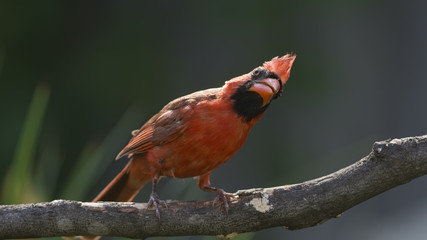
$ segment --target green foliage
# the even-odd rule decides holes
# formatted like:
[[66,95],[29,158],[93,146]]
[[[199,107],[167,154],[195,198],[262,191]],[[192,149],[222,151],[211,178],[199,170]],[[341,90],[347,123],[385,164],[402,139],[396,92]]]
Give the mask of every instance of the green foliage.
[[44,197],[42,196],[38,196],[36,189],[34,187],[33,177],[34,173],[32,170],[35,166],[34,161],[34,154],[38,141],[40,130],[50,94],[50,90],[48,86],[42,83],[36,88],[29,108],[27,114],[25,122],[21,132],[20,137],[15,152],[12,163],[7,173],[3,183],[2,204],[9,204],[20,203],[37,200]]

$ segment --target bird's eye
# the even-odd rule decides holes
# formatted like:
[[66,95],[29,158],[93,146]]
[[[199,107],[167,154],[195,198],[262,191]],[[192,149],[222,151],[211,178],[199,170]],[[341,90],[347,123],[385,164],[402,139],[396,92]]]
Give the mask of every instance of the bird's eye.
[[258,68],[254,70],[253,69],[252,76],[253,78],[257,78],[258,77],[262,74],[263,70],[262,68]]

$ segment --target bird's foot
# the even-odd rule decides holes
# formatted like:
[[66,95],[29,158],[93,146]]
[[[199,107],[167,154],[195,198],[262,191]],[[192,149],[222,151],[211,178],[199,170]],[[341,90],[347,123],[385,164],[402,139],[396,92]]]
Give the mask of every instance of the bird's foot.
[[216,197],[213,202],[213,205],[217,204],[219,202],[224,208],[227,215],[228,215],[229,207],[229,202],[231,198],[235,198],[233,194],[225,192],[223,189],[217,188],[219,189],[215,189]]
[[157,218],[160,220],[160,214],[159,207],[160,205],[165,208],[167,208],[167,206],[166,201],[160,200],[157,194],[155,193],[151,193],[148,203],[148,208],[153,207],[155,210]]

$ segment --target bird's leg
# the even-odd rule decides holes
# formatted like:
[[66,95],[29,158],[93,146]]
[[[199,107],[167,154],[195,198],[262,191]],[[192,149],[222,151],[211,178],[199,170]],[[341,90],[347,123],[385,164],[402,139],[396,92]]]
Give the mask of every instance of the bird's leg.
[[157,196],[156,190],[157,184],[159,180],[159,178],[155,177],[152,181],[152,190],[148,203],[148,207],[154,207],[156,214],[157,217],[160,221],[160,216],[159,205],[161,205],[166,208],[167,208],[167,205],[165,201],[159,199],[158,194]]
[[215,193],[217,195],[213,202],[214,206],[217,202],[220,202],[223,206],[227,214],[228,214],[229,206],[229,202],[230,198],[234,197],[233,194],[225,192],[223,189],[219,188],[212,187],[208,186],[201,188],[203,191]]
[[199,176],[198,185],[200,189],[206,192],[211,192],[216,194],[217,195],[213,203],[215,206],[215,203],[219,202],[223,205],[226,212],[228,215],[229,206],[229,202],[230,198],[234,198],[234,195],[230,193],[225,192],[223,189],[219,188],[211,187],[210,184],[210,178],[209,180],[210,173],[201,176]]

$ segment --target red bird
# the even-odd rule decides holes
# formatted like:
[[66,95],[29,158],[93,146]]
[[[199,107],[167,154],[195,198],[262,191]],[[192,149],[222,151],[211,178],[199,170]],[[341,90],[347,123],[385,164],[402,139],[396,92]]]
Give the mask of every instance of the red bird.
[[147,182],[152,181],[152,191],[149,202],[149,206],[154,206],[157,217],[160,217],[158,206],[161,202],[156,193],[156,185],[161,177],[187,178],[192,177],[198,177],[198,185],[201,190],[218,194],[216,199],[221,201],[228,212],[228,201],[231,195],[218,188],[211,187],[209,177],[213,170],[230,159],[241,147],[244,143],[252,126],[263,116],[271,101],[281,95],[283,85],[288,80],[295,55],[288,54],[282,57],[276,57],[250,72],[225,82],[224,86],[196,92],[176,99],[170,102],[139,129],[134,131],[131,140],[116,158],[129,157],[129,162],[125,167],[112,181],[93,201],[131,201]]

